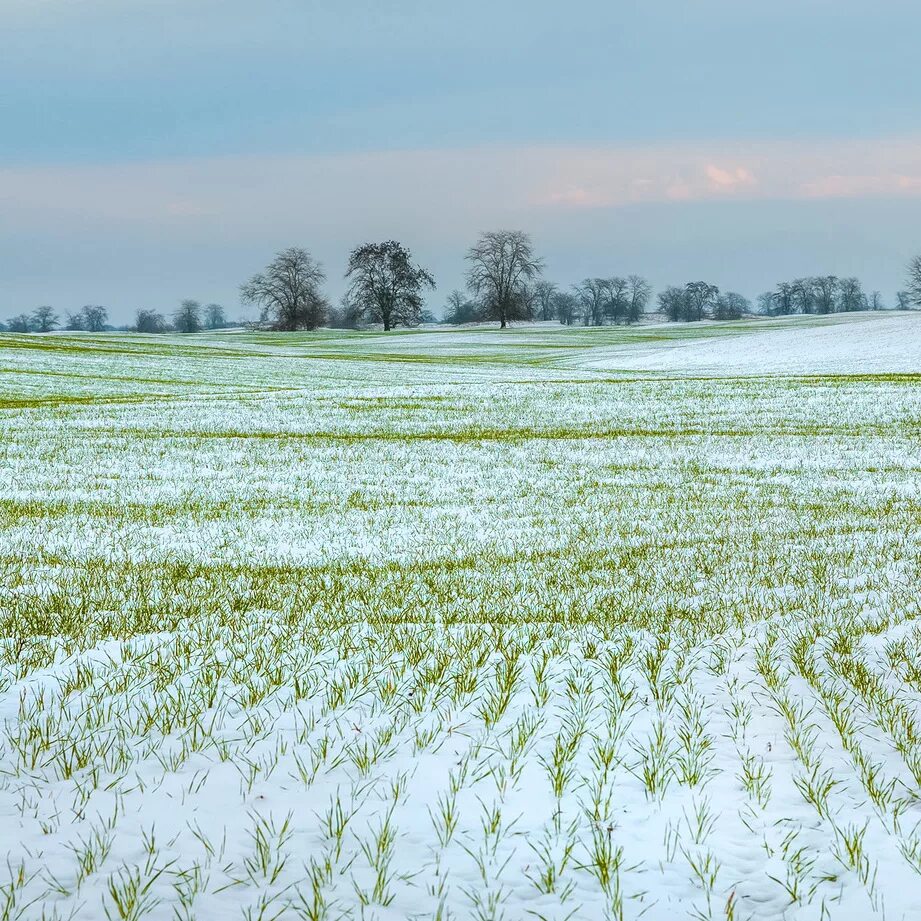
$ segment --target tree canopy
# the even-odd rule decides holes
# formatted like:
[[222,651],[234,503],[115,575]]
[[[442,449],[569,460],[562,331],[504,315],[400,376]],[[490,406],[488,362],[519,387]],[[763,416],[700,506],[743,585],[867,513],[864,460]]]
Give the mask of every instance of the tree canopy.
[[347,301],[357,313],[372,322],[381,322],[386,332],[397,326],[416,326],[421,322],[424,304],[423,291],[427,288],[435,289],[435,281],[430,272],[412,262],[411,252],[402,244],[392,239],[381,243],[367,243],[355,248],[350,255],[346,276],[350,281]]
[[311,330],[323,325],[328,311],[328,303],[320,290],[327,277],[321,266],[306,249],[291,247],[277,254],[264,271],[254,276],[240,288],[241,301],[260,307],[260,323],[272,329],[287,331],[302,329]]
[[510,320],[521,318],[529,312],[530,299],[527,285],[542,272],[543,262],[535,256],[530,236],[521,231],[502,230],[484,233],[465,255],[469,265],[467,276],[467,287],[473,295],[481,299],[485,315],[498,320],[501,328],[505,328]]

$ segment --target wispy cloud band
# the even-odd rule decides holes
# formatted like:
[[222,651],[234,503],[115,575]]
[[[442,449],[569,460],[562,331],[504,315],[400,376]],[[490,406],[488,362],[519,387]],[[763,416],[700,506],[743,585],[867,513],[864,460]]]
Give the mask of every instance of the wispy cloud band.
[[320,156],[227,157],[89,166],[0,169],[0,224],[47,228],[48,222],[78,220],[86,225],[119,224],[187,227],[209,225],[223,233],[251,234],[317,226],[372,233],[396,226],[419,226],[428,232],[520,218],[532,213],[607,208],[651,202],[921,197],[921,138],[898,139],[666,144],[651,146],[525,147],[425,150]]
[[575,149],[560,152],[559,170],[541,200],[547,204],[586,208],[615,206],[647,201],[760,200],[796,200],[822,198],[879,198],[921,195],[921,138],[888,139],[709,143],[697,145],[665,145],[641,148]]

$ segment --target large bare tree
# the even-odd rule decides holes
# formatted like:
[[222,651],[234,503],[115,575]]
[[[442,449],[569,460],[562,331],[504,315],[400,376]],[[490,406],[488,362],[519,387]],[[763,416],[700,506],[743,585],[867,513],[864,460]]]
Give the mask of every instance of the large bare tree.
[[467,274],[467,285],[472,294],[481,300],[486,313],[499,321],[501,328],[505,328],[510,320],[516,318],[528,304],[528,283],[540,275],[544,263],[534,255],[532,240],[525,232],[503,230],[484,233],[466,255],[469,266]]
[[315,329],[324,323],[328,309],[328,304],[320,289],[326,277],[321,265],[303,248],[292,247],[279,253],[262,273],[257,274],[240,288],[241,299],[244,303],[253,304],[260,308],[260,323],[276,330],[289,331],[301,329]]
[[911,260],[908,267],[908,274],[906,292],[908,296],[909,303],[917,307],[921,307],[921,254]]
[[434,277],[428,271],[413,263],[409,250],[399,242],[391,240],[380,243],[370,243],[357,247],[350,255],[346,277],[351,280],[348,296],[350,303],[359,311],[374,322],[381,322],[386,332],[399,325],[417,326],[421,321],[424,302],[423,289],[435,287]]

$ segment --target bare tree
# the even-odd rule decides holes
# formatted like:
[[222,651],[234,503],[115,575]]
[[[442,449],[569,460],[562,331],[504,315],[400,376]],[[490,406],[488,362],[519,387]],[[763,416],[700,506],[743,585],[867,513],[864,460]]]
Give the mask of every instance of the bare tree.
[[173,324],[176,331],[180,333],[195,333],[200,331],[202,327],[201,320],[201,305],[197,300],[187,299],[182,301],[180,305],[173,313]]
[[583,321],[585,325],[603,325],[608,318],[616,324],[632,322],[640,316],[650,295],[649,284],[637,276],[631,276],[629,280],[618,276],[585,279],[575,290],[583,309]]
[[768,316],[773,314],[774,310],[774,292],[764,292],[757,297],[757,311],[759,314]]
[[647,308],[652,294],[652,288],[648,281],[635,274],[629,276],[627,280],[628,285],[627,294],[628,302],[627,323],[638,323]]
[[659,309],[666,317],[670,322],[677,322],[683,319],[685,311],[685,306],[687,298],[685,290],[676,286],[669,286],[658,294],[658,301]]
[[50,332],[59,325],[59,320],[52,307],[45,305],[37,308],[33,311],[32,318],[32,325],[35,331],[42,333]]
[[897,305],[896,309],[901,310],[910,310],[912,307],[911,297],[908,291],[899,291],[896,295],[896,301]]
[[784,282],[779,284],[772,296],[774,307],[772,312],[776,315],[789,315],[795,312],[796,298],[796,287],[791,283]]
[[90,332],[100,332],[104,330],[108,321],[108,311],[104,306],[98,305],[85,305],[81,311],[83,318],[84,328]]
[[8,332],[21,333],[27,333],[33,331],[34,327],[32,318],[28,315],[23,313],[10,318],[7,324]]
[[448,296],[446,306],[444,312],[444,319],[446,323],[455,324],[465,322],[462,318],[466,301],[462,292],[455,288]]
[[87,305],[76,312],[68,312],[65,328],[70,331],[78,331],[99,332],[105,329],[108,318],[107,308],[97,305]]
[[532,321],[535,319],[538,309],[538,302],[534,285],[530,284],[526,284],[521,287],[515,300],[515,307],[511,318]]
[[603,325],[609,298],[608,280],[601,278],[587,278],[574,288],[582,308],[583,324],[587,326],[599,326]]
[[839,310],[848,312],[866,310],[868,306],[868,302],[860,281],[854,277],[841,279],[840,286]]
[[454,289],[448,297],[444,320],[448,323],[457,325],[474,322],[480,319],[479,306],[476,302],[466,298],[462,292]]
[[480,298],[488,315],[499,320],[500,328],[505,328],[510,320],[515,318],[522,305],[523,295],[529,282],[541,274],[544,263],[534,255],[532,241],[526,233],[519,231],[495,231],[484,233],[466,255],[469,266],[466,285],[473,295]]
[[539,318],[544,321],[553,319],[555,315],[555,299],[557,292],[557,286],[552,282],[545,280],[540,280],[533,285],[533,291]]
[[561,324],[571,326],[575,321],[577,314],[579,302],[576,297],[571,292],[556,292],[554,299],[554,307],[555,313]]
[[813,279],[806,277],[796,279],[791,283],[793,302],[793,312],[804,314],[811,314],[815,312],[816,306],[816,302]]
[[916,307],[921,307],[921,254],[911,260],[908,267],[908,274],[906,290],[910,304]]
[[816,312],[820,314],[826,314],[835,313],[837,306],[837,297],[839,285],[839,279],[833,275],[818,276],[811,279],[816,308]]
[[141,333],[162,333],[166,331],[167,325],[162,315],[157,311],[146,309],[138,309],[135,316],[134,331]]
[[416,326],[420,324],[424,301],[422,292],[426,288],[435,288],[435,281],[430,272],[412,263],[410,251],[398,241],[391,240],[381,243],[369,243],[358,247],[351,253],[345,278],[351,279],[348,297],[353,306],[374,322],[381,322],[386,332],[397,326]]
[[629,303],[628,288],[628,280],[615,276],[603,280],[606,294],[605,313],[616,324],[622,322],[628,322]]
[[685,311],[684,320],[689,321],[698,321],[704,319],[712,309],[719,294],[719,287],[702,281],[688,283],[685,287]]
[[223,328],[226,324],[226,319],[224,309],[220,304],[214,303],[209,303],[204,308],[204,324],[206,328],[211,330]]
[[292,247],[277,254],[265,271],[256,275],[240,288],[241,300],[245,303],[257,305],[260,309],[260,323],[276,330],[289,331],[300,329],[312,330],[322,325],[325,320],[328,309],[328,303],[321,293],[320,288],[326,277],[321,265],[304,249]]
[[328,310],[327,325],[332,328],[358,330],[362,325],[363,319],[361,310],[351,303],[347,293],[340,298],[338,306],[333,306]]
[[[785,315],[798,313],[822,315],[843,312],[886,309],[880,292],[873,292],[869,297],[864,291],[860,280],[855,277],[839,278],[833,275],[802,278],[780,283],[773,292],[763,295],[759,299],[759,312],[775,315]],[[898,303],[903,304],[904,300],[900,299]]]
[[723,321],[740,319],[751,310],[751,303],[742,295],[735,292],[725,292],[716,298],[713,309],[713,319]]

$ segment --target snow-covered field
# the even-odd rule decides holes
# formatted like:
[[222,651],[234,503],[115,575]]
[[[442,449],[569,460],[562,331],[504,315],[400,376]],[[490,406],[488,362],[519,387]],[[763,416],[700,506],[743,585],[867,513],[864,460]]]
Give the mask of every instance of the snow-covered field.
[[0,337],[0,920],[14,919],[442,919],[907,919],[921,915],[921,316],[881,316],[593,330],[548,327],[383,334]]
[[593,351],[584,367],[747,374],[790,373],[859,374],[870,373],[912,373],[921,369],[921,317],[920,313],[886,315],[858,313],[837,317],[833,322],[813,317],[793,317],[772,323],[770,345],[766,349],[761,320],[738,324],[732,336],[718,335],[703,341],[658,339],[641,344],[633,342]]

